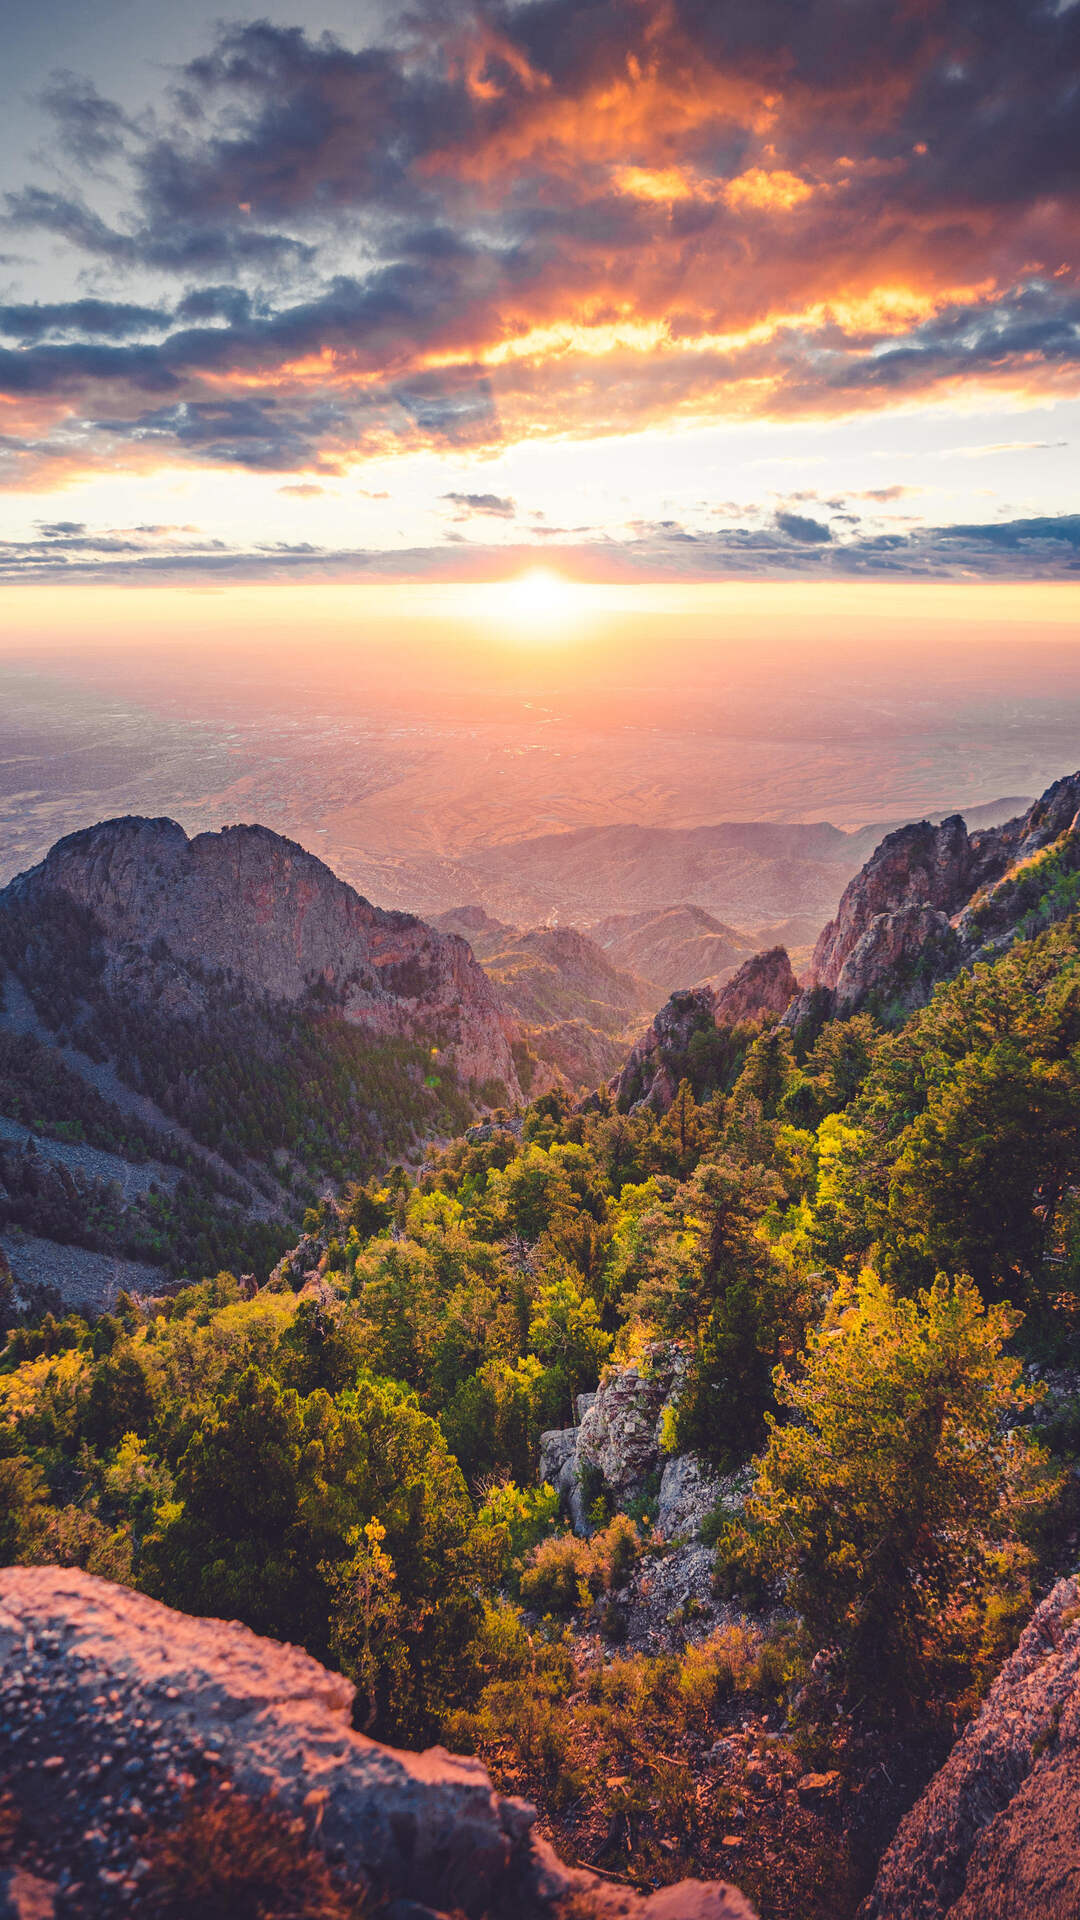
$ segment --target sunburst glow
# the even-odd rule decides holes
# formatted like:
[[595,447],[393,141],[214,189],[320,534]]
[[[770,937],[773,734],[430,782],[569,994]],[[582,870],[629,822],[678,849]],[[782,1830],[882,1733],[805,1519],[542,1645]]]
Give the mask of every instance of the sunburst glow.
[[564,639],[585,615],[588,589],[552,568],[540,565],[531,567],[507,580],[477,587],[475,611],[506,630],[513,637],[549,642]]

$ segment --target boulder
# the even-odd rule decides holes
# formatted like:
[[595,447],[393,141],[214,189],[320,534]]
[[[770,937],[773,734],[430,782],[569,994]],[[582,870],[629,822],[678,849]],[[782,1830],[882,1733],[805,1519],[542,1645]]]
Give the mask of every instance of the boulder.
[[548,1483],[558,1494],[562,1510],[571,1514],[576,1530],[585,1530],[581,1523],[578,1465],[576,1451],[578,1430],[574,1428],[546,1430],[540,1437],[539,1466],[539,1481]]
[[567,1464],[572,1464],[576,1448],[577,1428],[547,1430],[541,1433],[539,1447],[539,1479],[555,1487],[559,1486]]
[[269,1275],[269,1284],[272,1289],[299,1288],[305,1284],[309,1276],[317,1277],[324,1266],[326,1253],[326,1240],[309,1233],[303,1233],[297,1243],[283,1255]]
[[635,1365],[611,1368],[602,1380],[593,1403],[587,1411],[577,1434],[577,1464],[595,1468],[617,1500],[640,1486],[658,1463],[656,1423],[667,1394],[668,1382],[664,1375],[656,1376]]
[[1073,1920],[1080,1911],[1080,1581],[1075,1577],[1059,1582],[1037,1610],[980,1711],[898,1831],[880,1865],[875,1886],[860,1910],[859,1920],[1019,1920]]
[[[0,1767],[32,1840],[49,1854],[59,1886],[62,1873],[98,1890],[95,1913],[129,1911],[147,1819],[175,1819],[185,1787],[225,1786],[304,1818],[313,1837],[368,1887],[380,1912],[429,1916],[452,1908],[475,1920],[571,1920],[754,1920],[744,1897],[723,1883],[688,1882],[647,1898],[579,1869],[566,1868],[534,1831],[535,1810],[521,1800],[498,1795],[481,1763],[435,1748],[415,1754],[380,1745],[351,1730],[352,1685],[296,1648],[260,1638],[239,1624],[192,1618],[76,1569],[17,1567],[0,1572]],[[39,1878],[39,1862],[9,1860],[5,1893],[12,1911],[16,1894],[48,1903],[51,1882]]]
[[660,1488],[655,1530],[666,1540],[696,1537],[706,1517],[716,1506],[724,1490],[723,1482],[695,1455],[689,1453],[669,1458],[664,1465]]
[[[618,1506],[641,1492],[649,1478],[661,1465],[661,1433],[665,1410],[677,1397],[686,1369],[686,1355],[676,1343],[656,1342],[647,1350],[640,1364],[608,1367],[595,1393],[577,1395],[578,1427],[550,1430],[541,1435],[539,1475],[559,1491],[561,1503],[578,1533],[588,1532],[587,1505],[583,1488],[597,1473]],[[693,1473],[687,1470],[687,1501],[692,1505],[705,1499],[704,1469],[697,1467],[701,1483],[693,1497],[689,1491]],[[669,1485],[674,1503],[675,1481]]]
[[686,1370],[686,1355],[676,1343],[657,1342],[648,1347],[640,1363],[608,1367],[592,1400],[585,1410],[578,1430],[577,1455],[579,1474],[583,1465],[598,1470],[617,1502],[640,1491],[645,1481],[660,1465],[662,1427],[665,1411],[678,1395]]
[[884,911],[870,918],[846,956],[832,988],[832,1014],[842,1019],[860,1007],[875,989],[885,984],[892,995],[915,1006],[925,999],[927,984],[955,972],[960,962],[960,946],[946,913],[925,903],[906,902],[893,911]]

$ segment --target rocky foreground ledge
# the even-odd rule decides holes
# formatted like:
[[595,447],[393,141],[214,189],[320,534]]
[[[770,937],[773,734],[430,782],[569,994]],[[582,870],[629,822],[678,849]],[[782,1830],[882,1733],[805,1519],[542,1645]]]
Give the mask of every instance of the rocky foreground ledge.
[[1061,1580],[1036,1611],[980,1711],[898,1831],[882,1861],[873,1892],[861,1909],[857,1920],[1075,1920],[1080,1911],[1080,1577]]
[[0,1878],[0,1915],[138,1914],[147,1833],[170,1823],[191,1793],[235,1791],[304,1818],[322,1851],[367,1885],[385,1920],[436,1920],[449,1909],[482,1920],[755,1920],[740,1892],[722,1883],[684,1882],[647,1896],[562,1864],[534,1830],[534,1811],[525,1801],[499,1796],[480,1763],[436,1748],[420,1753],[397,1751],[356,1734],[350,1726],[353,1686],[294,1647],[263,1639],[237,1623],[192,1618],[76,1569],[18,1567],[0,1571],[0,1784],[14,1799],[27,1856]]

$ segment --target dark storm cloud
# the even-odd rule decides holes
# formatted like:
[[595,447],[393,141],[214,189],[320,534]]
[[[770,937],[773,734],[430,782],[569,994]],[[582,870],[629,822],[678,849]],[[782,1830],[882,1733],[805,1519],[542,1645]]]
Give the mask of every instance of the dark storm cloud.
[[252,397],[195,404],[186,402],[142,413],[134,417],[97,420],[98,431],[141,445],[161,443],[199,450],[212,462],[258,469],[288,470],[311,459],[317,450],[319,429],[325,433],[330,424],[326,419],[314,421],[289,409],[279,408],[274,400]]
[[[142,202],[163,217],[190,220],[217,214],[232,219],[238,206],[274,219],[392,198],[405,181],[408,162],[425,146],[446,114],[447,88],[408,71],[398,53],[380,46],[351,51],[329,34],[310,39],[305,30],[257,23],[227,30],[211,53],[187,65],[178,99],[181,132],[151,141],[139,157],[138,172]],[[204,139],[185,140],[183,128],[201,127],[220,106],[225,108],[226,125],[209,125]]]
[[88,429],[103,443],[120,441],[141,449],[155,447],[197,457],[210,464],[274,471],[321,468],[332,472],[358,451],[379,451],[387,438],[407,442],[418,440],[445,446],[469,445],[490,432],[490,398],[482,384],[458,382],[453,375],[433,374],[396,387],[373,387],[355,396],[320,395],[298,404],[267,393],[200,401],[182,401],[128,415],[101,416]]
[[[15,396],[82,396],[96,418],[103,385],[118,395],[107,415],[147,444],[131,395],[172,394],[185,407],[159,441],[192,458],[312,457],[321,400],[330,458],[341,456],[341,413],[412,441],[497,441],[534,432],[623,430],[681,414],[826,414],[880,407],[974,382],[1027,396],[1080,388],[1080,7],[1016,0],[533,0],[531,5],[447,0],[397,14],[392,36],[366,47],[265,22],[227,27],[145,115],[132,117],[72,75],[59,76],[46,95],[65,150],[112,169],[125,210],[98,207],[92,186],[30,184],[7,198],[8,224],[56,237],[116,274],[172,273],[184,282],[169,314],[131,299],[6,309],[20,347],[0,360],[0,387]],[[282,401],[269,429],[202,433],[205,407],[233,403],[247,420],[251,387],[266,383]],[[788,542],[828,544],[787,529]]]
[[1009,364],[1071,365],[1080,361],[1080,297],[1074,292],[1035,282],[1013,299],[1007,299],[988,311],[970,308],[916,330],[909,342],[879,351],[853,364],[840,355],[825,377],[832,387],[897,389],[924,385],[931,374],[938,378],[992,372]]
[[190,290],[177,304],[175,316],[179,322],[195,324],[218,321],[237,327],[246,324],[252,315],[253,307],[251,294],[243,287],[224,285],[211,285]]
[[[118,345],[89,343],[40,344],[44,335],[69,331],[137,334],[136,308],[90,301],[49,308],[26,306],[0,308],[0,327],[6,312],[12,319],[11,332],[25,326],[24,338],[37,343],[20,352],[0,350],[0,388],[6,391],[43,394],[66,391],[80,380],[109,381],[138,388],[166,388],[199,375],[275,368],[282,363],[331,349],[349,356],[353,366],[376,372],[405,347],[414,350],[439,339],[447,300],[465,303],[455,267],[437,275],[401,262],[369,276],[365,282],[340,276],[309,300],[258,313],[240,289],[212,287],[183,298],[173,316],[157,310],[143,310],[157,330],[175,320],[233,318],[226,325],[176,326],[159,341]],[[422,367],[401,390],[402,405],[427,406],[431,393],[439,400],[456,375]],[[483,376],[470,376],[474,405],[483,405]],[[101,324],[80,326],[80,312]]]
[[620,550],[638,575],[704,580],[735,577],[769,579],[797,578],[1052,579],[1080,579],[1080,515],[1064,515],[988,523],[956,524],[877,534],[852,531],[841,538],[834,536],[792,539],[780,523],[789,516],[777,514],[775,527],[738,526],[696,535],[689,553],[683,533],[668,521],[638,528],[636,540]]
[[28,303],[0,304],[0,333],[26,344],[66,335],[124,339],[167,327],[171,317],[168,310],[121,302],[85,298],[65,303]]
[[181,273],[245,266],[256,269],[299,264],[314,257],[314,248],[293,237],[277,233],[188,222],[135,226],[129,231],[113,227],[84,202],[71,196],[33,186],[4,196],[8,224],[17,228],[37,229],[54,234],[77,248],[102,257],[122,268],[148,268]]
[[25,350],[0,348],[0,391],[14,397],[52,396],[75,392],[97,384],[118,381],[138,390],[166,391],[179,384],[154,347],[145,345],[119,347],[84,342],[76,344],[47,345]]
[[983,526],[960,524],[936,530],[936,537],[943,548],[952,543],[970,544],[976,542],[990,549],[1005,552],[1033,552],[1039,548],[1080,548],[1080,515],[1043,516]]

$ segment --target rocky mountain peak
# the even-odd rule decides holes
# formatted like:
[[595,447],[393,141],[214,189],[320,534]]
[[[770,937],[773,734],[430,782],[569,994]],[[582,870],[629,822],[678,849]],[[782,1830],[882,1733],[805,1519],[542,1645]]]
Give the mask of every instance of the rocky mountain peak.
[[184,972],[184,991],[198,1003],[197,976],[221,974],[240,987],[278,1002],[295,1003],[317,991],[337,1005],[346,1018],[382,1034],[411,1035],[438,1026],[463,1078],[502,1081],[512,1099],[520,1095],[509,1042],[513,1034],[502,1003],[462,937],[434,929],[412,915],[377,909],[304,848],[260,825],[238,825],[191,838],[172,820],[126,817],[101,823],[60,840],[40,865],[15,879],[0,899],[32,911],[61,896],[89,913],[102,938],[112,987],[137,994],[160,995],[166,961]]
[[937,826],[927,822],[906,826],[886,836],[864,867],[844,891],[836,917],[822,932],[815,947],[811,970],[815,983],[836,989],[846,962],[870,922],[879,913],[898,913],[907,907],[931,908],[949,914],[970,897],[975,853],[962,817],[954,814]]
[[[969,833],[962,815],[951,815],[937,825],[923,821],[888,834],[844,891],[836,916],[819,935],[811,963],[811,991],[827,994],[830,1011],[844,1016],[879,992],[914,1006],[926,998],[933,984],[980,955],[991,919],[998,947],[1014,934],[1038,895],[1032,884],[1012,884],[1025,863],[1055,847],[1072,828],[1080,806],[1080,772],[1057,781],[1021,815],[1001,825]],[[996,899],[998,911],[983,922],[971,910]],[[810,995],[804,995],[787,1016],[794,1021],[810,1010]],[[1012,904],[1002,911],[1005,894]]]
[[779,945],[751,956],[716,994],[714,1016],[717,1023],[733,1024],[765,1014],[782,1015],[799,988],[785,947]]
[[706,985],[673,994],[657,1014],[648,1030],[632,1049],[620,1074],[611,1082],[610,1093],[620,1107],[647,1104],[663,1112],[673,1101],[694,1034],[719,1026],[730,1026],[765,1015],[781,1016],[799,989],[785,948],[774,947],[749,958],[727,984],[718,991]]

